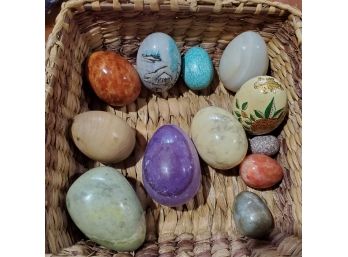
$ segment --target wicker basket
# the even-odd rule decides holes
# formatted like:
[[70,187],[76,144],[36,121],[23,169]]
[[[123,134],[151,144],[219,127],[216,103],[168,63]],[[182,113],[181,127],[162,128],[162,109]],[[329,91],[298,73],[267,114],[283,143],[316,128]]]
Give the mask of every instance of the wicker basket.
[[[301,51],[301,12],[287,5],[263,0],[198,0],[107,0],[103,1],[83,0],[73,0],[63,4],[46,46],[46,114],[46,250],[47,256],[126,256],[134,255],[147,257],[196,256],[202,257],[249,256],[302,256],[301,225]],[[286,88],[290,105],[288,117],[276,134],[281,141],[281,150],[276,159],[284,166],[285,175],[281,185],[273,190],[258,191],[247,188],[238,175],[238,170],[216,171],[202,162],[202,185],[194,200],[179,208],[170,208],[158,205],[148,198],[143,188],[141,162],[146,143],[158,127],[167,123],[177,124],[188,133],[193,115],[200,109],[209,105],[215,105],[231,111],[233,94],[225,90],[216,75],[212,86],[198,93],[188,90],[180,80],[166,95],[156,95],[143,88],[139,98],[133,103],[121,108],[112,108],[101,103],[85,83],[83,72],[84,61],[91,52],[98,49],[110,49],[119,52],[134,64],[139,43],[151,32],[160,31],[170,34],[176,41],[181,52],[198,44],[207,50],[217,68],[223,49],[238,34],[247,30],[259,31],[267,43],[270,62],[269,74],[280,80]],[[120,169],[133,185],[146,211],[147,233],[145,244],[134,253],[117,253],[99,246],[85,238],[70,219],[65,206],[65,195],[72,182],[84,171],[99,164],[90,161],[76,149],[69,136],[69,127],[74,116],[89,109],[107,110],[122,118],[137,130],[137,143],[134,151],[128,159],[115,167]],[[244,190],[254,191],[265,199],[275,218],[275,228],[267,240],[255,240],[238,235],[232,216],[232,206],[235,195]]]

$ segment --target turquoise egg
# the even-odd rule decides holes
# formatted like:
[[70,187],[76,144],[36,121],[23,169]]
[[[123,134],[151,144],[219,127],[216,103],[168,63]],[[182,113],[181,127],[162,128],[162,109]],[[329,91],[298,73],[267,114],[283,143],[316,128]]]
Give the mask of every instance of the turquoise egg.
[[77,179],[71,186],[68,191],[66,199],[66,203],[68,211],[72,219],[79,229],[91,240],[107,248],[118,251],[132,251],[141,246],[145,239],[146,228],[145,213],[135,192],[127,180],[118,170],[106,166],[94,168],[86,172]]
[[186,84],[190,89],[195,90],[200,90],[208,87],[211,83],[213,79],[214,70],[213,69],[213,64],[211,59],[209,55],[203,48],[197,47],[193,47],[187,51],[183,58],[183,77]]

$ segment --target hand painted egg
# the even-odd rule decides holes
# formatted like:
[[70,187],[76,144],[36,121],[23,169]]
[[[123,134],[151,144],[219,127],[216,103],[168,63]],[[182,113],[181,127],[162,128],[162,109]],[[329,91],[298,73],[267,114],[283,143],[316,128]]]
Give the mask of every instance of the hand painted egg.
[[179,51],[174,40],[168,35],[160,32],[156,32],[146,37],[141,44],[138,50],[136,62],[137,70],[144,85],[151,90],[155,92],[165,92],[174,86],[179,76],[181,68],[181,59]]
[[243,161],[240,166],[240,175],[243,181],[250,187],[257,189],[266,189],[271,187],[278,183],[282,180],[283,176],[283,168],[279,165],[277,161],[263,154],[251,154],[246,157]]
[[197,47],[191,47],[185,54],[183,58],[183,77],[186,84],[190,89],[195,90],[200,90],[208,87],[211,83],[213,79],[214,72],[213,65],[212,61],[209,55],[203,48]]
[[196,113],[192,121],[191,128],[191,136],[194,143],[201,158],[213,168],[225,170],[237,166],[243,159],[247,153],[248,143],[244,129],[231,113],[218,107],[211,106],[202,109]]
[[122,174],[117,170],[105,166],[103,167],[93,168],[82,175],[72,184],[68,191],[66,198],[66,203],[68,211],[72,219],[79,229],[91,240],[107,248],[118,251],[132,251],[141,246],[145,238],[146,228],[145,215],[140,202],[135,192],[132,187]]
[[233,114],[243,126],[245,130],[254,135],[259,135],[266,134],[272,131],[280,125],[284,119],[288,111],[287,96],[284,86],[280,84],[280,82],[274,78],[269,76],[258,76],[247,81],[238,91],[233,100]]
[[260,239],[266,237],[272,230],[274,226],[273,218],[272,214],[269,209],[265,202],[257,195],[251,192],[243,191],[237,195],[234,201],[233,210],[233,215],[236,227],[243,235],[251,237]]
[[170,206],[179,206],[186,203],[195,196],[199,189],[201,180],[201,172],[198,154],[191,140],[182,129],[174,125],[163,125],[156,131],[150,140],[146,148],[142,164],[143,166],[143,180],[144,186],[148,194],[157,202],[163,205]]
[[267,73],[269,63],[267,51],[267,47],[264,40],[257,32],[248,31],[238,35],[228,44],[221,57],[219,67],[219,76],[224,86],[231,91],[235,92],[247,81],[255,76],[264,75]]
[[91,86],[97,96],[108,104],[114,106],[122,106],[134,102],[140,93],[141,89],[141,83],[136,70],[126,59],[115,53],[110,51],[98,51],[91,54],[87,62],[87,76]]
[[124,121],[120,118],[110,113],[101,111],[88,111],[75,116],[72,124],[71,131],[73,141],[80,151],[93,160],[99,161],[103,163],[117,163],[127,158],[132,152],[134,148],[136,140],[135,137],[135,131]]

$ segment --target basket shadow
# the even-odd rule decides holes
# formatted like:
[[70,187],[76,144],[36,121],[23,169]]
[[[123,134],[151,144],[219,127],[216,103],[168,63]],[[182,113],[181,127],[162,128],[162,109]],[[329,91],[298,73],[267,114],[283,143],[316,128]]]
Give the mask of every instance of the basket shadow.
[[[65,136],[73,154],[73,158],[76,162],[78,167],[77,167],[75,175],[79,176],[85,171],[89,169],[91,169],[95,167],[95,161],[89,158],[81,152],[75,144],[73,140],[73,138],[71,132],[72,121],[71,121],[67,129]],[[75,179],[69,179],[69,181],[73,180],[71,183],[72,184],[74,180],[75,182],[76,177]]]
[[136,130],[136,143],[134,148],[132,152],[129,157],[128,157],[124,160],[122,162],[111,164],[111,166],[117,169],[127,169],[136,166],[136,165],[143,157],[147,143],[147,142],[144,136]]
[[268,76],[273,76],[273,72],[271,66],[270,59],[269,62],[268,68],[266,74]]
[[[86,63],[88,59],[87,57],[82,64],[82,70],[83,68],[82,77],[82,91],[86,100],[87,104],[87,109],[90,110],[94,110],[105,111],[107,107],[107,104],[98,98],[98,97],[93,90],[88,81],[88,78],[86,70]],[[83,111],[88,111],[86,110],[80,110]]]
[[215,66],[214,69],[214,74],[212,83],[205,89],[199,91],[199,94],[203,96],[208,96],[215,92],[220,82],[220,80]]
[[[203,89],[199,90],[193,90],[188,88],[182,78],[181,77],[181,82],[184,86],[186,89],[186,91],[190,91],[195,94],[198,95],[204,96],[208,96],[214,93],[216,90],[220,82],[218,74],[216,69],[214,66],[214,72],[213,79],[210,85],[207,87]],[[179,82],[178,84],[180,84]]]
[[239,175],[239,165],[235,167],[230,169],[224,170],[222,170],[216,169],[216,172],[224,176],[229,177],[238,177]]
[[284,128],[287,123],[289,120],[289,113],[287,113],[282,122],[277,128],[270,133],[272,135],[278,138],[282,131],[284,131]]
[[280,181],[271,187],[263,189],[253,188],[254,187],[247,186],[247,188],[250,188],[256,190],[260,192],[265,192],[269,191],[274,192],[274,190],[278,189],[280,185],[282,182],[282,180]]
[[[195,196],[191,201],[194,201],[179,207],[179,210],[185,211],[183,210],[191,211],[199,209],[202,206],[206,204],[212,184],[211,179],[212,181],[209,171],[208,165],[200,158],[201,176],[201,183],[199,188],[198,191]],[[198,195],[202,195],[203,196],[203,200],[202,202],[201,197],[198,197]]]

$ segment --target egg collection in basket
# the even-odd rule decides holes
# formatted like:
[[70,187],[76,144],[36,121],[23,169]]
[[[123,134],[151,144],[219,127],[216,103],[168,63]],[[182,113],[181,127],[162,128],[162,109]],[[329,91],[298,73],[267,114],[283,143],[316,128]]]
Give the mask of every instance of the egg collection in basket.
[[277,3],[247,1],[228,4],[217,10],[218,5],[204,4],[193,11],[192,6],[181,5],[182,9],[163,3],[140,6],[138,1],[131,9],[126,3],[121,3],[122,10],[113,2],[70,1],[64,3],[46,47],[46,252],[71,254],[111,256],[118,252],[133,251],[137,255],[233,255],[297,256],[302,254],[301,242],[301,14],[296,9]]

